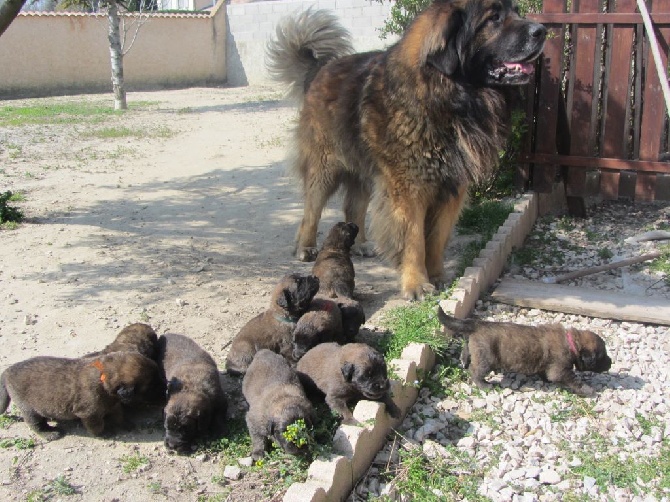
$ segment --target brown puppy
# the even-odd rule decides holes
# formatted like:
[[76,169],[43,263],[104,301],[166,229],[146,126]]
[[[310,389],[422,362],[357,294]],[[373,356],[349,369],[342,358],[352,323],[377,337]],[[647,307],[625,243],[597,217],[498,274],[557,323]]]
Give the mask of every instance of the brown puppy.
[[580,371],[606,372],[611,368],[611,359],[607,354],[605,344],[601,337],[591,331],[571,329],[566,330],[560,324],[533,326],[529,326],[512,323],[501,323],[478,320],[458,320],[448,315],[438,306],[438,318],[450,334],[466,337],[461,357],[462,365],[469,369],[473,382],[480,388],[491,387],[484,378],[492,371],[512,372],[524,374],[539,374],[551,382],[561,384],[576,394],[584,396],[592,396],[595,392],[589,385],[579,382],[573,370],[574,366]]
[[331,298],[338,297],[345,297],[352,298],[355,285],[355,273],[353,263],[350,256],[350,251],[354,243],[359,230],[355,223],[339,222],[331,229],[318,253],[312,272],[320,281],[320,293]]
[[263,456],[270,437],[287,452],[293,454],[300,453],[301,449],[292,442],[288,441],[283,434],[289,426],[301,418],[310,426],[313,420],[313,408],[307,397],[296,373],[282,356],[266,349],[261,349],[256,354],[243,379],[242,391],[249,405],[246,421],[252,441],[252,459],[257,460]]
[[335,343],[326,343],[318,345],[306,353],[297,364],[298,374],[308,393],[316,392],[325,395],[325,400],[333,412],[343,416],[343,423],[355,423],[354,417],[348,406],[364,399],[383,402],[389,415],[395,418],[400,417],[400,409],[395,405],[389,392],[390,385],[387,375],[386,364],[382,355],[367,344],[359,343],[352,343],[341,346]]
[[241,329],[233,340],[226,361],[226,368],[230,374],[244,374],[255,354],[260,349],[265,348],[281,354],[288,359],[292,359],[293,345],[293,331],[299,318],[308,310],[312,300],[319,288],[319,281],[317,277],[310,275],[291,274],[282,278],[273,291],[268,310],[252,319]]
[[351,298],[341,297],[336,299],[341,312],[342,318],[344,338],[344,343],[349,343],[354,341],[359,332],[360,326],[364,324],[366,319],[364,311],[359,302]]
[[165,444],[168,449],[184,453],[189,452],[196,438],[206,434],[223,428],[227,407],[227,403],[221,385],[217,366],[212,357],[188,337],[177,334],[166,334],[159,337],[158,342],[159,363],[164,373],[167,384],[167,403],[164,410]]
[[6,369],[0,378],[0,413],[4,413],[11,400],[17,407],[30,428],[48,440],[58,439],[63,433],[61,429],[47,424],[48,420],[62,421],[80,419],[91,435],[100,436],[105,429],[105,421],[108,416],[115,425],[125,425],[122,404],[129,404],[135,398],[151,391],[158,379],[158,367],[155,362],[136,352],[115,352],[91,358],[72,359],[40,356],[17,363]]
[[157,335],[150,325],[142,323],[133,323],[123,328],[119,333],[113,342],[100,351],[88,354],[84,357],[91,357],[112,352],[123,351],[135,351],[151,359],[156,360],[157,354]]
[[346,343],[343,327],[342,313],[337,303],[329,299],[318,297],[314,297],[307,312],[300,317],[293,332],[293,349],[291,362],[296,362],[309,350],[313,347],[321,343],[331,342]]

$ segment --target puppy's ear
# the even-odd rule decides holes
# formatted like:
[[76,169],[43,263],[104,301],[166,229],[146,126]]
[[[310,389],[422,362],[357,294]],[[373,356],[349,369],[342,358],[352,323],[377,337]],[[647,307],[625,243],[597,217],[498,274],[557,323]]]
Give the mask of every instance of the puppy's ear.
[[275,303],[283,309],[288,310],[290,305],[290,296],[289,292],[285,289],[283,289],[281,293],[278,297]]
[[346,382],[351,382],[352,379],[355,371],[355,365],[351,363],[347,362],[342,365],[341,370],[342,373],[344,377]]

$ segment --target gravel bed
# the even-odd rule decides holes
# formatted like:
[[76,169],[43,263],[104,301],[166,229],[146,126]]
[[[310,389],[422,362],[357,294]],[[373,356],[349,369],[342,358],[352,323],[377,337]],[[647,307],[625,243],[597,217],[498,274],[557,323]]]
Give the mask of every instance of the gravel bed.
[[[670,329],[666,326],[648,325],[543,311],[500,304],[480,299],[473,315],[490,320],[537,324],[557,322],[580,329],[590,329],[604,337],[614,366],[605,374],[584,373],[580,376],[597,390],[598,397],[584,400],[536,377],[512,374],[491,376],[490,380],[497,383],[491,391],[479,391],[468,378],[444,379],[445,369],[457,365],[458,349],[456,345],[430,377],[434,384],[422,388],[417,402],[348,499],[355,502],[386,495],[389,500],[413,500],[399,495],[394,486],[408,471],[399,458],[399,451],[421,449],[431,463],[445,462],[460,481],[475,477],[474,489],[467,494],[432,490],[435,501],[479,497],[496,501],[609,500],[617,501],[670,500]],[[668,245],[668,241],[630,242],[631,237],[653,229],[668,229],[670,222],[670,204],[609,202],[598,207],[590,218],[579,220],[565,217],[539,220],[521,251],[514,254],[505,274],[535,280],[584,267],[596,266],[614,259],[640,255]],[[625,292],[642,297],[670,298],[670,289],[662,273],[651,271],[647,263],[573,280],[565,284]]]

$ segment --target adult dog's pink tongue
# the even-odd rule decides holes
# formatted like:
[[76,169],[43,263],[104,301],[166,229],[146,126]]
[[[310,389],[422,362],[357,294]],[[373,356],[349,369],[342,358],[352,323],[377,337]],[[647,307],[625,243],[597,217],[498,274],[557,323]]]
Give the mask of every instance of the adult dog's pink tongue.
[[535,69],[534,64],[530,63],[504,63],[505,67],[511,70],[526,74],[533,74]]

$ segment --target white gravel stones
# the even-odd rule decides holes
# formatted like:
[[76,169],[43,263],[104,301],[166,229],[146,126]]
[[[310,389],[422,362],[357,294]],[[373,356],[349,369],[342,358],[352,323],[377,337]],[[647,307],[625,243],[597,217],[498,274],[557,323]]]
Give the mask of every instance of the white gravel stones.
[[[616,321],[495,304],[480,300],[473,315],[490,320],[537,324],[558,322],[581,329],[591,329],[605,339],[613,364],[610,372],[603,374],[585,373],[578,375],[598,390],[597,398],[587,399],[575,396],[534,376],[510,375],[492,375],[493,389],[482,392],[465,382],[448,382],[449,396],[433,396],[423,388],[418,400],[399,429],[402,436],[420,444],[426,457],[450,459],[449,447],[470,456],[479,473],[477,493],[494,501],[515,502],[535,501],[544,502],[561,500],[569,493],[576,500],[610,501],[670,501],[670,491],[663,491],[658,485],[658,479],[621,486],[603,482],[591,467],[612,457],[618,458],[624,467],[634,462],[657,458],[670,436],[670,327]],[[567,225],[557,222],[537,224],[546,232],[551,229],[563,237],[562,243],[573,245],[571,261],[561,264],[534,263],[524,267],[514,266],[510,272],[528,278],[534,273],[536,278],[603,263],[597,251],[608,248],[615,256],[629,256],[652,251],[659,243],[624,243],[625,238],[642,232],[660,221],[670,222],[670,205],[655,206],[607,204],[591,219],[573,220]],[[644,285],[647,295],[670,298],[670,287],[643,264],[626,270],[628,281]],[[620,270],[577,279],[568,284],[623,290]],[[384,469],[376,460],[375,483],[381,483],[391,500],[401,500],[389,479],[383,477]],[[379,496],[379,485],[373,485],[374,490],[359,489],[360,494],[350,497],[351,502],[367,500],[368,495]],[[539,239],[532,244],[549,255],[552,244]],[[388,448],[384,459],[392,463],[398,459],[397,452],[392,459]],[[368,487],[368,477],[360,484]],[[396,437],[389,444],[399,444]]]

